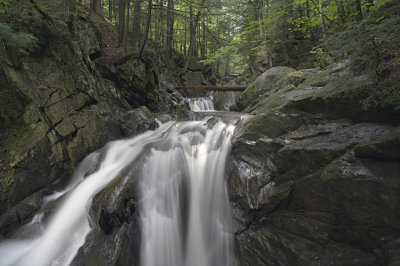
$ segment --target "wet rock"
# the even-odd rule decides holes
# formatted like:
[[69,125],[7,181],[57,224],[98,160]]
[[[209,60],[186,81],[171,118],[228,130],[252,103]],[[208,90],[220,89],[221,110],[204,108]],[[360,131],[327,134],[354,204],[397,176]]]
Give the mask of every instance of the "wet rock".
[[261,227],[251,228],[249,230],[237,237],[240,247],[237,251],[238,265],[339,265],[376,265],[377,261],[374,255],[353,247],[334,242],[321,245],[293,234],[272,227],[260,226]]
[[296,71],[293,69],[288,67],[278,66],[279,67],[274,67],[268,70],[261,75],[241,94],[238,102],[238,106],[242,108],[249,106],[258,100],[259,97],[267,93],[273,89],[275,89],[277,82],[290,73]]
[[138,265],[138,261],[139,257],[138,253],[140,242],[138,223],[136,196],[137,190],[137,180],[132,173],[123,173],[120,178],[116,179],[111,185],[101,191],[94,199],[90,214],[93,224],[94,229],[88,236],[84,246],[81,247],[77,255],[71,265]]
[[398,128],[392,132],[388,134],[383,136],[383,137],[368,143],[362,144],[355,148],[355,154],[359,157],[380,160],[396,161],[400,161],[400,128]]
[[105,235],[95,229],[88,235],[84,246],[79,250],[77,255],[71,263],[71,266],[86,266],[97,265],[101,266],[116,265],[126,266],[139,265],[138,260],[138,254],[134,251],[138,249],[136,245],[138,234],[135,228],[137,223],[133,220],[131,223],[122,225],[122,226],[118,231],[111,235]]
[[146,106],[153,111],[168,111],[166,95],[164,88],[160,88],[157,68],[149,62],[136,59],[132,55],[128,55],[116,64],[116,73],[111,79],[117,86],[130,105],[135,108],[142,106]]
[[154,129],[158,126],[153,115],[145,106],[141,106],[141,107],[133,110],[126,113],[122,116],[120,126],[124,136],[132,136],[137,134],[142,133],[147,130]]
[[13,207],[6,213],[0,216],[0,230],[2,236],[6,236],[13,231],[18,227],[22,225],[26,222],[31,218],[33,214],[39,210],[42,203],[42,193],[43,192],[39,191],[26,198]]
[[255,140],[264,137],[270,138],[274,138],[282,135],[297,128],[306,123],[306,119],[296,114],[288,114],[277,111],[271,111],[266,113],[258,114],[256,116],[246,123],[243,134],[244,138],[251,140]]
[[[366,96],[362,93],[374,80],[367,75],[352,73],[350,62],[345,61],[323,71],[293,71],[274,83],[274,87],[249,102],[246,111],[251,111],[254,115],[237,133],[233,144],[228,189],[231,201],[236,243],[236,256],[240,265],[396,265],[400,255],[398,240],[400,236],[399,224],[400,167],[398,149],[398,127],[379,123],[368,123],[362,122],[380,120],[379,115],[371,114],[362,108],[360,101]],[[242,94],[242,100],[248,97]]]
[[369,141],[389,132],[393,127],[364,123],[366,124],[346,125],[346,122],[337,122],[337,124],[333,123],[326,125],[314,125],[306,126],[296,131],[283,136],[279,140],[285,145],[276,153],[276,164],[279,171],[281,180],[286,180],[295,179],[310,174],[324,166],[339,156],[345,153],[347,149],[351,148],[357,144]]
[[38,38],[40,45],[33,55],[8,50],[2,44],[0,52],[8,60],[0,62],[0,75],[3,86],[0,92],[0,121],[6,123],[1,125],[0,143],[1,149],[0,159],[7,175],[1,184],[3,190],[0,196],[0,214],[5,211],[33,193],[45,188],[53,187],[66,182],[75,164],[90,152],[101,147],[108,141],[121,137],[122,133],[119,127],[119,117],[131,109],[111,81],[101,78],[91,60],[99,50],[101,45],[97,31],[89,21],[77,19],[70,26],[86,34],[75,36],[61,30],[55,35],[41,24],[35,25],[32,33]]

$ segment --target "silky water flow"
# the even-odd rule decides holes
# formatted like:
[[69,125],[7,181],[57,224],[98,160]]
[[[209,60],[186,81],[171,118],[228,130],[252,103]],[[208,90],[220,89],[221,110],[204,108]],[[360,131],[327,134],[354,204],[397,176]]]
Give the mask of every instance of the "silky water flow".
[[[223,266],[234,265],[230,209],[225,181],[225,166],[235,125],[241,117],[231,118],[228,122],[209,117],[200,121],[178,122],[168,122],[160,125],[157,129],[126,140],[113,141],[107,144],[102,152],[95,152],[86,157],[77,168],[69,185],[63,190],[44,199],[42,210],[37,213],[29,224],[23,226],[22,230],[26,235],[21,239],[9,239],[0,243],[0,266],[24,266],[28,265],[43,266],[69,265],[85,241],[86,236],[91,231],[89,212],[93,197],[115,179],[132,167],[139,173],[138,209],[141,234],[140,262],[141,266]],[[46,206],[56,200],[60,201],[59,207],[50,217],[44,218]]]
[[212,94],[211,96],[195,98],[189,98],[188,101],[189,106],[191,111],[213,111],[215,110],[214,107]]

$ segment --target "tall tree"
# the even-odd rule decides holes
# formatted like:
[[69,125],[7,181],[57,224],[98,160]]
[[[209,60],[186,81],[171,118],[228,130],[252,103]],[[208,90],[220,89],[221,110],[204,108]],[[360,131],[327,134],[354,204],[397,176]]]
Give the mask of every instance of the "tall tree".
[[119,14],[118,27],[118,46],[120,46],[120,48],[123,44],[125,31],[125,0],[119,0],[118,8]]
[[126,27],[125,25],[123,40],[124,38],[124,52],[128,51],[127,50],[128,40],[129,30],[130,12],[130,0],[125,0],[126,2],[126,6],[127,10],[126,15]]
[[100,0],[90,0],[90,11],[98,15],[102,16],[102,1]]
[[133,46],[139,49],[140,48],[141,34],[141,18],[140,14],[141,8],[141,0],[134,0],[133,17],[133,23],[132,40]]
[[113,0],[108,0],[108,10],[109,8],[108,12],[109,10],[108,17],[111,21],[113,17]]
[[64,10],[64,19],[68,21],[71,20],[72,16],[72,13],[75,12],[76,0],[63,0]]
[[168,58],[170,54],[171,56],[171,52],[173,48],[173,44],[174,26],[174,15],[173,11],[174,7],[174,1],[172,0],[168,0],[167,7],[167,40],[166,45]]
[[146,28],[143,43],[140,50],[138,58],[140,59],[143,53],[144,48],[146,44],[149,32],[149,30],[151,22],[151,16],[152,4],[152,0],[148,0],[148,4],[147,19]]

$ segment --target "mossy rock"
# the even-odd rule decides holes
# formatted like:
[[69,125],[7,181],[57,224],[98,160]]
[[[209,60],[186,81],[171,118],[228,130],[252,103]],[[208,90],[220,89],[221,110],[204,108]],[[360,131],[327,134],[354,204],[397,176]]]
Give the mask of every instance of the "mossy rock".
[[242,109],[257,102],[263,94],[267,94],[273,90],[277,90],[277,82],[290,73],[295,71],[295,69],[287,67],[280,66],[274,67],[268,70],[261,75],[248,87],[242,93],[239,98],[238,102],[238,106]]
[[247,123],[243,131],[242,136],[249,140],[256,140],[262,137],[274,138],[284,134],[301,126],[304,122],[303,118],[298,115],[292,114],[286,114],[276,111],[270,111],[270,112],[258,114]]
[[24,126],[12,134],[4,141],[2,153],[0,153],[1,157],[8,166],[12,168],[18,165],[28,154],[30,150],[44,138],[46,138],[46,135],[48,128],[46,124],[42,122],[25,126]]

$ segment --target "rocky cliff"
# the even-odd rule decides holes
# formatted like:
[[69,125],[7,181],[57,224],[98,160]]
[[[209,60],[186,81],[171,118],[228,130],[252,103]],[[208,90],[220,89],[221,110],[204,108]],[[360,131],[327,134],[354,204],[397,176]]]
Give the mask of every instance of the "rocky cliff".
[[0,75],[1,79],[0,96],[0,118],[1,124],[0,145],[0,167],[1,185],[0,208],[0,226],[2,234],[6,235],[17,226],[26,222],[41,205],[43,196],[65,185],[77,163],[90,152],[99,149],[107,142],[114,139],[132,135],[154,126],[154,119],[147,107],[133,108],[139,106],[130,104],[113,82],[101,76],[93,61],[101,52],[101,37],[95,24],[84,16],[77,16],[67,26],[62,20],[48,16],[39,9],[27,4],[31,10],[29,15],[14,28],[8,28],[8,33],[16,38],[21,34],[17,27],[27,27],[30,37],[34,42],[29,49],[17,49],[8,39],[2,39],[0,47]]
[[400,248],[398,244],[400,237],[400,153],[400,143],[399,110],[383,107],[370,110],[363,105],[375,81],[371,75],[354,73],[348,60],[322,71],[311,69],[298,71],[284,67],[275,67],[267,71],[241,94],[237,107],[253,114],[250,121],[241,129],[233,146],[229,190],[233,208],[236,242],[236,254],[239,265],[398,265],[400,261]]

